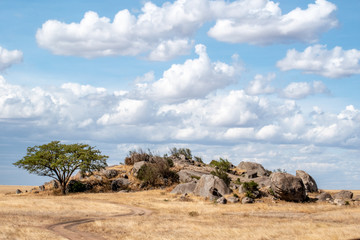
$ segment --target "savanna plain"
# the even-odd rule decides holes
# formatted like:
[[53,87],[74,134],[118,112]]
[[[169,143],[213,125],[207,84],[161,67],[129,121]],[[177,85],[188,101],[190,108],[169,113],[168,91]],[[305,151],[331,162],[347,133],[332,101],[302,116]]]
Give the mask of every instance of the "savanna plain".
[[[191,195],[185,202],[177,195],[170,193],[170,189],[153,190],[127,193],[123,192],[111,193],[81,193],[62,196],[47,192],[33,193],[27,192],[33,187],[19,186],[0,186],[0,239],[135,239],[246,239],[355,239],[360,238],[360,207],[355,205],[345,206],[337,206],[326,203],[293,203],[281,201],[266,200],[246,205],[239,203],[222,205]],[[25,193],[15,194],[15,189],[20,189]],[[360,191],[352,191],[359,195]]]

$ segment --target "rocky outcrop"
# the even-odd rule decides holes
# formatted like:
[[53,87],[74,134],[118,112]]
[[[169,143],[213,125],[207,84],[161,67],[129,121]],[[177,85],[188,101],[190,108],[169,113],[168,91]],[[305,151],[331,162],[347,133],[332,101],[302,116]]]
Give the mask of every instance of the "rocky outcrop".
[[342,199],[347,200],[352,199],[353,195],[353,193],[351,191],[343,190],[335,194],[334,195],[334,199]]
[[193,193],[195,189],[196,185],[196,183],[194,182],[188,182],[190,183],[185,183],[177,185],[171,192],[171,193],[176,194],[186,194]]
[[238,203],[239,202],[239,198],[234,196],[230,197],[227,198],[228,202],[233,203]]
[[179,177],[179,181],[182,183],[185,183],[192,182],[192,181],[200,179],[202,175],[206,174],[204,173],[191,170],[182,170],[178,172]]
[[315,181],[309,174],[304,171],[300,170],[297,170],[296,172],[296,176],[301,178],[302,181],[305,187],[305,189],[306,191],[311,193],[313,192],[317,192],[318,190],[318,189],[317,185]]
[[212,199],[216,199],[223,196],[223,195],[230,194],[231,190],[230,189],[225,183],[224,181],[216,176],[210,175],[203,175],[197,183],[195,188],[194,190],[194,194],[199,196],[206,197],[212,200]]
[[267,172],[261,164],[253,162],[246,162],[242,161],[237,167],[237,168],[245,170],[249,175],[247,175],[251,177],[249,178],[254,178],[255,174],[256,174],[257,177],[264,176],[268,176],[268,174]]
[[102,173],[105,177],[109,179],[117,177],[119,173],[117,170],[113,169],[105,169],[107,170],[103,170]]
[[301,178],[293,176],[293,175],[286,173],[274,173],[270,175],[271,184],[271,188],[275,196],[282,200],[288,201],[301,202],[306,200],[307,198],[305,187],[301,179]]
[[112,181],[111,186],[112,191],[118,191],[127,189],[130,184],[129,180],[125,178],[119,178],[117,179]]
[[334,199],[332,198],[331,194],[327,193],[328,192],[324,192],[322,193],[317,196],[316,197],[318,201],[322,202],[326,201],[330,201]]

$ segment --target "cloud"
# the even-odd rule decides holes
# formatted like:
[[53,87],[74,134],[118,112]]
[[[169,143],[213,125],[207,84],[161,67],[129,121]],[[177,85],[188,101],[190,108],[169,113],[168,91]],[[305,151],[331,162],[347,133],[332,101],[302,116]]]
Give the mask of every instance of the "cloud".
[[319,81],[315,81],[311,83],[305,82],[295,82],[291,83],[280,92],[280,96],[290,99],[300,99],[305,98],[308,96],[316,94],[320,94],[329,93],[328,89],[323,82]]
[[272,73],[271,73],[266,76],[264,78],[264,76],[259,74],[255,76],[253,80],[251,81],[246,89],[246,93],[250,95],[270,94],[274,93],[275,92],[275,88],[269,85],[274,78],[275,80],[276,75]]
[[47,20],[36,33],[36,38],[40,47],[48,49],[53,53],[59,55],[70,55],[88,58],[119,55],[124,56],[133,56],[150,52],[149,57],[150,60],[164,61],[177,56],[187,54],[192,44],[189,39],[204,22],[207,18],[207,1],[201,0],[179,0],[172,3],[165,3],[161,8],[150,2],[145,3],[138,16],[132,15],[127,9],[119,11],[115,16],[112,22],[108,17],[99,17],[97,13],[92,11],[86,12],[82,20],[78,23],[71,23],[69,24],[55,20]]
[[212,62],[207,54],[205,45],[199,44],[195,46],[195,52],[200,56],[196,59],[190,59],[185,61],[184,64],[174,64],[167,70],[163,74],[162,78],[150,84],[141,84],[139,90],[145,95],[156,101],[171,102],[175,102],[184,101],[191,98],[197,98],[204,97],[211,92],[217,89],[222,88],[230,84],[235,82],[238,70],[237,66],[228,64],[221,62]]
[[0,46],[0,72],[10,67],[14,64],[22,62],[23,58],[23,54],[22,52],[18,50],[14,50],[10,51]]
[[207,32],[209,36],[224,42],[257,44],[262,45],[278,43],[300,42],[315,42],[321,34],[336,26],[337,22],[334,13],[336,9],[335,5],[325,0],[316,0],[315,4],[309,4],[306,10],[296,8],[283,16],[278,4],[268,0],[240,0],[229,2],[222,0],[177,0],[171,3],[166,1],[162,6],[158,6],[151,2],[146,2],[137,16],[126,9],[119,11],[112,20],[106,17],[100,17],[97,13],[92,11],[86,12],[80,22],[67,23],[56,20],[48,20],[37,30],[36,37],[38,45],[43,48],[50,50],[53,54],[91,58],[109,56],[146,56],[147,59],[157,61],[165,61],[180,55],[186,55],[194,44],[192,39],[198,30],[206,23],[216,21],[215,25]]
[[355,74],[360,74],[360,51],[355,49],[349,50],[344,50],[340,47],[336,47],[331,50],[327,50],[325,45],[315,45],[306,48],[303,52],[299,52],[294,49],[288,50],[285,58],[277,62],[277,66],[283,71],[294,70],[301,70],[307,74],[315,74],[331,78],[339,78],[348,77]]
[[256,45],[265,45],[277,43],[286,43],[299,41],[304,42],[313,42],[318,40],[320,34],[325,32],[332,28],[336,27],[338,23],[334,13],[336,9],[335,5],[325,0],[316,0],[314,4],[309,4],[307,9],[303,10],[299,8],[293,10],[286,14],[282,15],[281,10],[278,5],[272,1],[264,0],[257,1],[245,0],[228,3],[221,1],[216,1],[212,4],[216,6],[218,18],[215,25],[209,30],[208,35],[220,41],[234,43],[248,43]]

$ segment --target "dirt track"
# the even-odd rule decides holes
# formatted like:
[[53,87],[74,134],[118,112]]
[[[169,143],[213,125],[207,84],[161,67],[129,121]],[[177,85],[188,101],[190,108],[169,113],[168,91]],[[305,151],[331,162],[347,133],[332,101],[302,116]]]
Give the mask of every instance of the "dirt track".
[[61,236],[66,238],[70,240],[82,240],[80,239],[89,240],[103,240],[105,239],[101,236],[91,233],[79,231],[77,227],[81,224],[92,222],[100,220],[105,220],[113,218],[123,217],[130,216],[134,216],[138,215],[139,216],[150,215],[152,211],[137,207],[125,205],[117,205],[129,209],[129,213],[118,214],[110,216],[104,217],[93,217],[78,219],[67,221],[61,222],[46,226],[46,229],[50,230],[56,233]]

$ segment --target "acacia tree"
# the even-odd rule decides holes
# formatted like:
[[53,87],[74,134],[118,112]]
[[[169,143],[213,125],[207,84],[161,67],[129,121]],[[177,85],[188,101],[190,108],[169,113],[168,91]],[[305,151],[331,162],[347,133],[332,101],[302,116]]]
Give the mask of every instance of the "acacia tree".
[[66,195],[66,187],[72,174],[77,170],[79,170],[83,173],[104,169],[107,165],[106,161],[109,156],[101,155],[100,151],[86,144],[61,144],[60,141],[53,141],[51,142],[40,146],[36,146],[27,148],[27,155],[20,160],[14,163],[15,166],[25,169],[30,173],[39,175],[40,176],[48,176],[58,181],[61,188],[62,194]]

